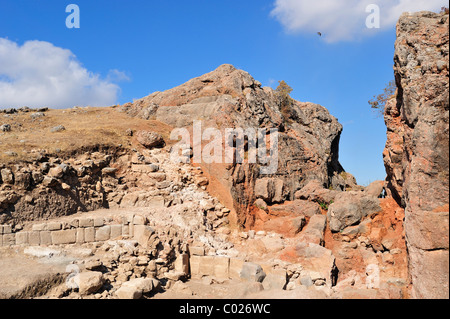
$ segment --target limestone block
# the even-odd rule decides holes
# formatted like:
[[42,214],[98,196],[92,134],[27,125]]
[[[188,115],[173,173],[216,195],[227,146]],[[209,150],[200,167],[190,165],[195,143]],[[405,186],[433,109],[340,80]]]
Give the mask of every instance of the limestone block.
[[42,232],[34,231],[30,231],[28,235],[28,241],[29,245],[38,246],[42,244],[41,241],[41,237],[40,233]]
[[85,242],[94,242],[95,240],[95,228],[93,227],[89,227],[84,229],[84,238]]
[[240,277],[240,272],[243,266],[244,262],[243,260],[235,258],[231,258],[230,260],[229,269],[229,275],[231,279],[239,279]]
[[214,262],[214,276],[219,279],[229,279],[229,272],[230,258],[217,256],[218,257],[214,257],[213,264]]
[[179,255],[178,255],[175,261],[175,271],[187,275],[190,273],[189,266],[189,255],[187,254],[181,254]]
[[153,233],[154,235],[154,230],[150,226],[142,225],[134,225],[134,239],[138,241],[139,244],[145,248],[149,245],[148,244],[150,238]]
[[79,221],[79,227],[93,227],[94,225],[94,220],[91,218],[80,218]]
[[113,239],[115,239],[121,236],[122,234],[122,225],[111,225],[111,234],[110,238]]
[[48,230],[47,225],[46,223],[41,223],[43,224],[36,224],[32,225],[32,230],[35,231],[43,231]]
[[39,233],[39,237],[40,245],[52,245],[51,231],[40,231]]
[[95,234],[95,241],[106,241],[110,239],[111,231],[111,226],[107,225],[96,229]]
[[47,228],[50,232],[51,231],[61,230],[62,226],[60,222],[51,222],[47,223]]
[[76,231],[76,243],[79,243],[80,244],[85,242],[85,238],[84,234],[85,230],[84,228],[77,228]]
[[100,227],[104,226],[104,219],[101,217],[97,217],[95,218],[94,219],[94,227]]
[[20,231],[22,232],[15,233],[15,237],[16,245],[24,245],[28,244],[28,232],[24,231]]
[[8,234],[3,234],[3,246],[10,246],[15,245],[15,235],[11,233],[6,233]]
[[3,225],[3,234],[8,234],[12,233],[12,230],[11,225]]
[[74,244],[76,241],[76,229],[68,229],[70,230],[65,230],[55,231],[51,232],[51,236],[52,242],[54,245],[65,244]]

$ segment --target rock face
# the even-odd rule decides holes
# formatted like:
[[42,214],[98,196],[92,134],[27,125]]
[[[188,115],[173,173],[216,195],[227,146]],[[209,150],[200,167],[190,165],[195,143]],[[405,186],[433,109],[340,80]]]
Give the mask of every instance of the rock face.
[[384,158],[387,174],[387,187],[389,192],[405,209],[405,227],[409,256],[409,268],[413,289],[413,297],[422,298],[449,298],[449,292],[449,200],[449,74],[448,59],[449,47],[448,14],[437,14],[429,12],[421,12],[414,14],[402,14],[397,26],[397,40],[395,46],[395,76],[398,89],[397,97],[388,103],[385,112],[385,120],[388,131],[386,148],[384,152]]
[[[256,199],[261,198],[270,203],[277,203],[294,199],[294,193],[302,188],[309,181],[315,179],[324,186],[344,189],[348,183],[342,174],[344,171],[338,160],[339,142],[342,126],[324,107],[316,104],[293,101],[290,112],[281,112],[279,99],[272,88],[263,87],[246,72],[229,65],[223,65],[214,71],[189,81],[180,86],[164,92],[156,92],[133,103],[125,104],[117,109],[130,115],[148,119],[154,119],[178,128],[185,127],[189,130],[193,125],[193,120],[201,120],[203,128],[212,127],[221,130],[228,128],[278,129],[278,168],[274,174],[262,175],[258,168],[264,166],[259,163],[238,162],[232,164],[202,163],[202,167],[211,177],[217,187],[210,187],[214,194],[235,208],[237,225],[248,225],[252,222],[247,220],[248,212]],[[192,145],[193,150],[197,145]]]

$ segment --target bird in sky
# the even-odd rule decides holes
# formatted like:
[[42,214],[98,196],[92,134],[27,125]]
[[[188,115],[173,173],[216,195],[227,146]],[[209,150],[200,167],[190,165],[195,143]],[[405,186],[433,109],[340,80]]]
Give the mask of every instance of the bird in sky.
[[317,32],[318,35],[321,36],[322,36],[322,33],[321,32]]

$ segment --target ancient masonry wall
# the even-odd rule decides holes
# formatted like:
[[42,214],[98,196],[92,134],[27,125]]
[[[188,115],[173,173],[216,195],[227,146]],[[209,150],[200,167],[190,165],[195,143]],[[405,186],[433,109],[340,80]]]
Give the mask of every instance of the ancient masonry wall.
[[32,225],[32,230],[26,231],[12,232],[11,225],[0,225],[0,246],[29,245],[35,246],[46,245],[83,244],[83,243],[96,242],[118,239],[122,237],[138,238],[144,231],[147,227],[143,218],[138,215],[132,215],[127,217],[122,217],[122,223],[112,224],[110,219],[101,217],[89,218],[75,218],[68,222],[53,221]]
[[[121,224],[107,224],[109,220],[103,217],[74,219],[69,222],[54,221],[33,225],[31,231],[12,232],[10,225],[0,225],[0,245],[5,246],[42,246],[76,244],[105,241],[123,238],[130,238],[139,241],[143,239],[148,243],[149,236],[156,236],[151,227],[145,224],[145,220],[139,215],[124,217]],[[182,253],[178,255],[173,264],[173,275],[188,274],[192,277],[197,278],[204,276],[213,276],[218,279],[224,280],[229,279],[241,279],[246,276],[242,271],[245,263],[248,267],[259,268],[265,274],[258,280],[262,280],[268,275],[269,281],[266,280],[265,284],[283,289],[288,281],[286,269],[274,269],[269,265],[259,265],[248,263],[241,259],[224,256],[206,256],[203,247],[192,247],[190,253]],[[171,273],[164,274],[169,278]],[[276,280],[271,279],[274,275]],[[153,249],[157,247],[146,247]]]

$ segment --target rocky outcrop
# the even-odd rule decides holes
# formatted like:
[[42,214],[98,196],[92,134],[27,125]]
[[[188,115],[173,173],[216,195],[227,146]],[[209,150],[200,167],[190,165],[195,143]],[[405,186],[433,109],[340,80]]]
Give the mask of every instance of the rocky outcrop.
[[[294,199],[295,192],[299,190],[309,181],[315,179],[324,186],[343,189],[354,182],[348,178],[338,160],[339,139],[343,126],[322,106],[312,103],[293,102],[289,112],[282,112],[279,99],[273,89],[262,86],[245,71],[239,70],[230,65],[223,65],[214,71],[189,81],[182,85],[164,92],[156,92],[133,103],[125,104],[117,109],[130,115],[148,119],[155,119],[175,127],[184,127],[191,128],[194,120],[201,120],[203,128],[212,127],[220,129],[231,128],[277,129],[279,133],[278,142],[278,168],[275,173],[264,175],[260,173],[261,163],[236,162],[232,164],[202,163],[202,167],[212,180],[218,182],[210,190],[221,199],[227,198],[237,211],[236,222],[240,225],[251,225],[252,221],[247,219],[249,210],[256,199],[260,198],[270,204]],[[191,145],[194,150],[197,145]]]
[[449,68],[448,64],[449,44],[449,14],[437,14],[429,12],[420,12],[413,14],[402,14],[397,26],[397,40],[395,46],[395,76],[398,89],[396,98],[388,103],[385,112],[385,119],[388,130],[388,137],[384,157],[387,174],[387,187],[392,196],[405,208],[405,228],[409,257],[409,270],[413,288],[412,295],[418,298],[449,298],[449,292],[449,154]]

